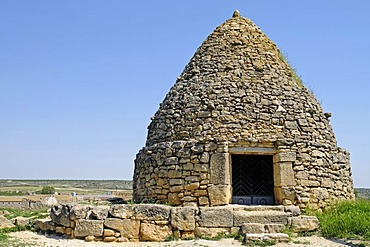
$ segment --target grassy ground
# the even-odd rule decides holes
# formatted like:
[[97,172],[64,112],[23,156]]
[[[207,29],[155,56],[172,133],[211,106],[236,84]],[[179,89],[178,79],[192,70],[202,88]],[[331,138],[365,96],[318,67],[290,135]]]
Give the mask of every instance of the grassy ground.
[[352,239],[352,238],[361,240],[370,241],[370,200],[364,199],[357,199],[355,202],[345,201],[331,207],[326,210],[322,213],[318,213],[317,216],[319,218],[321,227],[321,232],[324,237],[331,237],[345,239]]
[[18,231],[31,230],[33,229],[32,225],[33,225],[35,219],[39,219],[44,218],[48,215],[47,208],[43,208],[35,209],[25,210],[14,208],[0,208],[0,211],[7,211],[10,213],[5,215],[6,218],[11,219],[21,216],[28,218],[32,218],[32,219],[28,225],[24,226],[17,226],[10,228],[8,228],[0,229],[0,246],[3,247],[17,247],[30,246],[23,243],[21,243],[16,240],[10,240],[7,235],[7,233],[14,232]]

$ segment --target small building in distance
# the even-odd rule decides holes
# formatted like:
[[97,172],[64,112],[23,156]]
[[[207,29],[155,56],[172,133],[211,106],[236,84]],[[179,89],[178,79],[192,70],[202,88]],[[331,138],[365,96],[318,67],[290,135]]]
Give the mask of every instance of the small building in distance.
[[306,88],[282,55],[274,43],[251,21],[235,11],[234,16],[214,30],[201,45],[176,81],[153,117],[148,129],[146,144],[136,156],[133,183],[133,197],[136,202],[147,201],[167,203],[177,206],[217,206],[231,203],[251,205],[297,205],[301,207],[324,208],[334,200],[355,199],[348,152],[338,146],[330,122],[331,113],[325,113],[313,94]]

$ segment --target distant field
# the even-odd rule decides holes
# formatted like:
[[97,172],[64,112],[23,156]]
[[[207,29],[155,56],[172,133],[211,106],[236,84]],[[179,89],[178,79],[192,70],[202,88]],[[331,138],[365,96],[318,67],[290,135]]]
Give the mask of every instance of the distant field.
[[[25,193],[30,191],[34,191],[41,190],[45,186],[51,186],[55,187],[57,192],[62,193],[67,193],[76,192],[79,194],[104,194],[110,191],[132,191],[132,180],[57,180],[26,180],[4,179],[0,179],[0,191],[19,191]],[[355,188],[357,195],[361,198],[370,199],[370,188]]]
[[357,191],[357,196],[361,198],[368,199],[370,199],[370,188],[355,188],[356,193]]
[[51,186],[55,188],[57,192],[62,193],[67,193],[76,192],[79,194],[104,194],[110,191],[123,191],[132,190],[132,181],[128,180],[22,180],[4,179],[0,179],[0,191],[17,191],[23,193],[34,192],[40,190],[45,186]]

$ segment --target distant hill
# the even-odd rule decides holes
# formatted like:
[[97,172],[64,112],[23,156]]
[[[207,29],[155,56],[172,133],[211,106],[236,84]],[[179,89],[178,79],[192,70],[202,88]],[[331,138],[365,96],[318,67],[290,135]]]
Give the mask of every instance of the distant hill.
[[70,180],[54,179],[46,180],[42,179],[38,180],[9,179],[0,179],[0,187],[4,188],[5,187],[15,187],[19,186],[24,187],[30,186],[28,187],[50,186],[64,188],[71,187],[85,189],[96,189],[119,190],[132,190],[132,180]]

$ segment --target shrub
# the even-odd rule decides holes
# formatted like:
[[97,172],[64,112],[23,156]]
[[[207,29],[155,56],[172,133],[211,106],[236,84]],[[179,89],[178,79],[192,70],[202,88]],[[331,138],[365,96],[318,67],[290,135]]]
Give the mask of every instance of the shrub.
[[55,192],[55,188],[51,186],[45,186],[41,189],[42,190],[38,192],[41,194],[54,194]]

